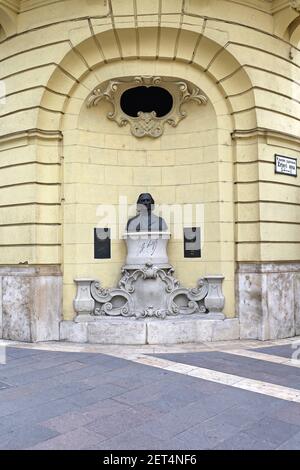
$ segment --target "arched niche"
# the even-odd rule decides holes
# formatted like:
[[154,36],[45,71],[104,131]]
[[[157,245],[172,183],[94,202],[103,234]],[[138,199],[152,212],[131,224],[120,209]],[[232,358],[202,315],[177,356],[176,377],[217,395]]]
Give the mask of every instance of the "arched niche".
[[[226,310],[230,316],[234,310],[234,233],[233,146],[231,135],[234,131],[256,127],[255,101],[251,81],[244,68],[224,46],[211,38],[203,37],[200,42],[198,33],[181,29],[175,60],[174,55],[175,42],[178,30],[174,28],[161,28],[161,39],[165,44],[159,57],[153,47],[153,38],[157,28],[140,28],[138,36],[136,30],[125,28],[122,32],[122,42],[125,46],[121,55],[112,30],[102,31],[77,43],[73,41],[73,49],[60,61],[46,85],[37,122],[37,128],[60,132],[63,136],[62,154],[64,161],[62,177],[64,199],[63,206],[64,297],[66,316],[70,315],[70,306],[74,297],[73,278],[94,276],[101,279],[103,285],[115,285],[125,256],[125,246],[120,240],[113,243],[113,259],[98,264],[93,258],[92,229],[99,224],[95,216],[95,205],[109,203],[117,206],[120,194],[126,194],[131,205],[135,202],[138,194],[148,188],[158,202],[189,204],[199,201],[206,204],[205,211],[209,216],[204,235],[212,244],[201,261],[187,263],[182,254],[182,244],[170,243],[170,258],[178,272],[178,276],[185,285],[193,285],[199,273],[218,272],[225,274],[224,290],[226,298]],[[87,108],[87,98],[99,84],[120,77],[137,75],[164,76],[187,80],[201,89],[208,100],[207,106],[199,107],[195,104],[190,104],[187,118],[182,121],[178,127],[166,126],[164,135],[157,139],[138,139],[129,134],[127,126],[119,127],[105,116],[111,109],[110,103],[105,101],[92,109]],[[186,177],[186,164],[194,167]],[[158,176],[166,181],[170,184],[159,182]],[[46,113],[45,108],[58,112]],[[137,36],[141,40],[137,48]],[[240,101],[240,95],[246,92]],[[96,170],[95,165],[102,166]]]
[[[181,62],[173,62],[171,77],[168,61],[155,62],[156,77],[161,77],[163,81],[186,81],[198,88],[207,99],[206,104],[198,104],[192,100],[181,107],[187,115],[175,127],[166,123],[163,134],[156,139],[149,136],[138,138],[131,134],[129,124],[121,126],[106,116],[112,111],[112,104],[107,100],[101,100],[97,106],[88,107],[90,91],[96,84],[96,77],[103,77],[97,85],[132,79],[136,70],[149,80],[155,63],[150,60],[122,60],[122,68],[131,75],[119,77],[120,65],[117,61],[102,65],[84,77],[79,85],[73,89],[65,109],[61,124],[63,140],[64,209],[64,232],[65,310],[69,312],[73,294],[73,279],[83,275],[99,278],[104,286],[116,285],[125,256],[125,246],[120,236],[128,215],[121,203],[127,203],[132,209],[140,192],[149,191],[158,205],[178,206],[178,209],[200,206],[206,215],[206,223],[202,218],[201,227],[204,244],[203,258],[191,260],[184,259],[182,240],[176,238],[175,233],[183,230],[183,220],[179,226],[171,220],[170,226],[173,236],[169,246],[170,259],[181,282],[191,287],[199,274],[207,272],[225,272],[224,290],[227,296],[228,312],[233,312],[232,304],[234,295],[233,276],[229,276],[229,270],[234,270],[234,260],[228,254],[233,253],[234,235],[234,219],[228,215],[221,215],[225,206],[228,214],[233,214],[233,159],[231,141],[233,123],[227,101],[211,78],[192,65],[187,67]],[[98,261],[93,259],[93,229],[102,223],[101,207],[112,207],[117,219],[112,218],[108,223],[112,234],[112,259]],[[223,257],[225,245],[227,248],[227,261]]]
[[[153,39],[157,34],[157,28],[146,27],[135,30],[124,28],[118,32],[125,45],[121,53],[116,42],[116,37],[110,29],[89,37],[78,43],[74,43],[74,47],[59,63],[50,78],[41,101],[41,108],[52,108],[53,98],[52,91],[65,94],[65,100],[59,100],[56,111],[63,112],[73,88],[78,86],[86,75],[93,75],[95,79],[90,90],[103,80],[102,72],[108,64],[120,61],[119,68],[124,61],[144,60],[151,60],[167,64],[170,71],[174,62],[174,50],[177,46],[177,54],[176,61],[193,67],[204,73],[219,90],[223,99],[225,98],[234,120],[234,129],[252,128],[256,127],[255,100],[250,79],[246,71],[233,55],[221,44],[210,38],[203,36],[199,42],[199,33],[188,30],[180,29],[180,42],[175,46],[177,28],[161,28],[160,33],[161,41],[164,41],[165,47],[161,49],[161,55],[157,55],[153,47]],[[38,116],[37,127],[41,127],[44,120],[43,112]],[[242,107],[249,110],[246,117],[247,123],[243,122],[244,114],[239,112]],[[241,103],[239,103],[239,95],[248,90]],[[53,125],[58,130],[60,123],[52,120]],[[137,45],[137,38],[141,39]]]

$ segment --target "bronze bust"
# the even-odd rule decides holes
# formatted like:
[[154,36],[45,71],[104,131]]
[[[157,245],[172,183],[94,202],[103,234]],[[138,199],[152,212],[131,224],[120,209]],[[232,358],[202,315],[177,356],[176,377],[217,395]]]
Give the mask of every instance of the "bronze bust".
[[151,194],[147,193],[143,193],[138,197],[137,204],[137,215],[129,220],[126,228],[128,232],[162,232],[168,229],[167,225],[164,219],[161,217],[156,216],[153,212],[155,203],[153,198]]

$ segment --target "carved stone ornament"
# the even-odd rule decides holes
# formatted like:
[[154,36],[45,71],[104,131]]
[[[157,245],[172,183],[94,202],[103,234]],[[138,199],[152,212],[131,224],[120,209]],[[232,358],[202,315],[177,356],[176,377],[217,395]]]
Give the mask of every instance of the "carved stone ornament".
[[[87,99],[87,107],[97,106],[104,98],[111,103],[113,110],[107,114],[107,118],[114,121],[121,127],[125,126],[129,123],[132,135],[139,138],[147,136],[154,138],[160,137],[163,133],[165,124],[176,127],[180,121],[186,117],[187,113],[182,108],[183,104],[193,101],[199,104],[207,104],[207,99],[198,87],[187,81],[173,78],[153,76],[137,76],[117,79],[108,81],[96,87],[90,94]],[[122,95],[125,91],[138,86],[153,87],[159,87],[163,88],[169,92],[173,99],[173,105],[171,110],[165,115],[161,117],[157,117],[156,112],[144,112],[141,110],[135,118],[126,114],[121,108],[120,101]]]
[[289,2],[291,7],[295,10],[300,13],[300,0],[290,0],[290,2]]
[[[122,275],[117,288],[106,289],[102,288],[100,282],[90,279],[76,280],[77,286],[77,296],[74,302],[75,310],[78,316],[76,321],[86,321],[86,313],[92,319],[96,320],[103,316],[116,317],[134,317],[138,319],[153,317],[164,319],[168,316],[199,314],[210,317],[224,318],[222,311],[224,307],[224,298],[221,287],[224,276],[209,276],[199,279],[196,288],[187,288],[181,287],[179,282],[174,276],[174,270],[172,266],[161,268],[149,262],[143,266],[133,269],[126,266],[122,268]],[[86,289],[88,280],[90,286]]]

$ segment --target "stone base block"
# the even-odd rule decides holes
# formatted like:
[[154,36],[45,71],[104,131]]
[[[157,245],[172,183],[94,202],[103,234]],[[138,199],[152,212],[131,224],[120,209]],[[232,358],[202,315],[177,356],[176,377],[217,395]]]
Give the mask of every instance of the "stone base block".
[[238,311],[240,322],[240,327],[241,339],[249,339],[268,340],[292,337],[300,334],[300,263],[265,263],[261,264],[239,263],[236,278],[236,292]]
[[147,344],[170,344],[191,343],[195,343],[226,340],[232,340],[239,339],[239,323],[238,319],[224,319],[226,320],[214,319],[192,318],[188,318],[176,319],[164,321],[164,325],[157,321],[149,321],[147,325]]
[[116,319],[110,318],[105,318],[92,322],[82,322],[78,323],[70,321],[65,321],[61,322],[60,331],[60,339],[65,341],[76,342],[83,342],[103,344],[108,344],[131,345],[197,343],[205,341],[211,341],[232,340],[239,339],[239,322],[237,318],[224,320],[216,318],[205,319],[195,315],[185,317],[161,320],[151,319],[130,319],[120,318]]
[[214,323],[214,325],[212,333],[212,341],[216,341],[235,340],[240,338],[240,328],[239,319],[237,318],[233,318],[229,319],[229,318],[225,320],[227,321],[221,322],[219,321]]
[[0,267],[0,336],[4,339],[10,340],[31,342],[59,340],[59,324],[61,320],[62,306],[62,278],[59,266],[46,266],[30,267]]
[[77,323],[76,323],[72,321],[62,321],[60,324],[60,340],[62,341],[66,341],[78,343],[86,343],[88,340],[87,328],[87,324],[83,322]]
[[147,326],[146,322],[134,321],[126,320],[123,322],[118,319],[107,319],[107,320],[91,323],[88,326],[88,342],[92,343],[109,344],[120,344],[133,345],[146,344],[146,334]]

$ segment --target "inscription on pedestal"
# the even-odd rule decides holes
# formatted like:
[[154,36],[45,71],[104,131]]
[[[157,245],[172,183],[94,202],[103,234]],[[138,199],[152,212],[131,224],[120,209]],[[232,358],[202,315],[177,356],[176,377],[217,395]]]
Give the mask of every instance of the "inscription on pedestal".
[[158,240],[153,240],[149,239],[151,240],[141,241],[139,243],[137,249],[137,255],[140,256],[152,257],[155,253],[158,245]]

